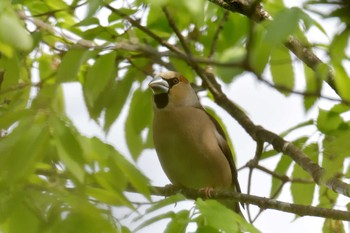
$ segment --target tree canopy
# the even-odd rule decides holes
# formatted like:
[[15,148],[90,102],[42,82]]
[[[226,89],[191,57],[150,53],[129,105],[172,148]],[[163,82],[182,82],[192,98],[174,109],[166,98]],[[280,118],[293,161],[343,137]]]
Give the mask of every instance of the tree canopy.
[[[133,232],[164,219],[170,219],[164,232],[185,232],[191,224],[197,232],[257,232],[249,206],[258,206],[261,210],[270,209],[289,212],[298,216],[316,216],[324,218],[323,232],[345,232],[343,221],[350,221],[349,204],[338,202],[341,197],[350,198],[350,166],[348,158],[350,154],[350,86],[349,69],[350,3],[345,0],[303,1],[299,7],[287,7],[282,0],[268,1],[238,0],[146,0],[2,0],[0,7],[0,232]],[[136,166],[142,152],[153,148],[151,124],[152,120],[152,96],[146,85],[153,73],[163,69],[179,71],[192,82],[196,90],[203,93],[234,118],[256,144],[255,156],[242,168],[249,169],[248,190],[241,194],[233,192],[213,192],[209,201],[200,190],[179,189],[175,187],[152,187],[150,181]],[[287,97],[301,95],[305,112],[318,107],[317,116],[299,123],[279,135],[251,120],[244,106],[238,106],[234,100],[228,98],[223,88],[233,84],[241,75],[249,75]],[[72,95],[64,90],[67,83],[79,83],[90,118],[98,124],[106,135],[114,124],[126,112],[124,135],[131,159],[115,147],[96,137],[88,137],[79,132],[66,113],[65,104]],[[258,170],[270,175],[271,188],[270,195],[267,199],[251,193],[250,188],[254,183],[250,175]],[[144,204],[148,206],[147,210],[137,218],[139,224],[137,229],[126,224],[115,213],[120,207],[134,213]],[[230,198],[247,204],[247,221],[214,200]],[[157,212],[161,208],[183,202],[187,199],[195,199],[195,207],[178,211]],[[289,141],[284,138],[289,135],[310,125],[315,130]],[[264,167],[261,162],[274,157],[278,162],[274,169]],[[315,31],[328,37],[328,43],[318,43],[313,39]],[[278,199],[281,192],[291,192],[293,203]],[[319,100],[330,100],[333,106],[328,109],[318,108]],[[333,20],[337,26],[330,33],[320,21],[327,22]],[[137,193],[142,196],[142,203],[135,202],[129,193]],[[323,91],[325,87],[330,88],[336,97],[332,97]],[[230,125],[226,125],[225,130],[230,131]],[[168,197],[159,200],[155,196]]]

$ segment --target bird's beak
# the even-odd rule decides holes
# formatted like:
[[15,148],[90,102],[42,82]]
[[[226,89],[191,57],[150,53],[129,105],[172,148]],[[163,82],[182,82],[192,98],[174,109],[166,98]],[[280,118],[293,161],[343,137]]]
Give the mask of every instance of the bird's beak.
[[169,89],[169,85],[167,81],[162,78],[158,76],[157,76],[148,84],[149,86],[152,90],[155,95],[157,94],[168,93]]

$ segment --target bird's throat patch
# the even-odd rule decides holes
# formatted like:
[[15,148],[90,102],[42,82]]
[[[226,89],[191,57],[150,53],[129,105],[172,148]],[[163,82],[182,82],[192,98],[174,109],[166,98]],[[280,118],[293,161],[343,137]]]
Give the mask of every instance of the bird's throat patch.
[[161,109],[167,106],[169,101],[169,98],[168,93],[162,93],[160,94],[154,95],[154,101],[158,109]]

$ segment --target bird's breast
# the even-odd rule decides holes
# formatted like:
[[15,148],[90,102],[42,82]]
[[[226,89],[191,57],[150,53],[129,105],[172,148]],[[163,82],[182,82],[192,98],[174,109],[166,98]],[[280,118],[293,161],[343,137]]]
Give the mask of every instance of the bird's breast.
[[203,188],[207,187],[220,188],[226,188],[231,186],[232,182],[232,176],[229,164],[219,146],[217,141],[215,127],[208,116],[203,110],[191,107],[186,108],[180,108],[170,111],[164,110],[155,112],[153,127],[153,134],[155,148],[161,164],[164,171],[173,184],[180,185],[191,188]]

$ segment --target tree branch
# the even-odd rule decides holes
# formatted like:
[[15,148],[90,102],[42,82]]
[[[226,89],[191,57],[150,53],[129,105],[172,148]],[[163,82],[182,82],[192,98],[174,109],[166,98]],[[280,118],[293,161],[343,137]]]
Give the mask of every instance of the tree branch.
[[333,177],[331,178],[327,178],[325,170],[316,163],[314,162],[297,147],[276,134],[259,126],[254,124],[250,119],[240,108],[227,98],[227,96],[221,91],[221,87],[217,82],[214,75],[208,70],[205,73],[199,74],[214,97],[216,103],[223,108],[234,118],[238,121],[238,122],[255,141],[261,141],[270,143],[277,152],[282,152],[288,155],[307,172],[311,175],[314,181],[318,184],[324,185],[336,192],[346,196],[350,198],[350,186],[347,184]]
[[241,14],[245,15],[257,22],[263,21],[267,19],[270,19],[271,17],[268,12],[264,10],[262,5],[258,2],[249,0],[208,0],[211,2],[223,8],[232,12],[237,12]]
[[[283,202],[272,199],[230,191],[222,191],[212,190],[210,198],[215,199],[225,199],[236,200],[243,203],[255,205],[263,209],[273,209],[296,214],[300,216],[313,216],[318,217],[329,218],[333,219],[340,220],[350,221],[350,213],[346,211],[337,210],[318,207],[308,206],[302,205]],[[152,187],[151,191],[153,195],[162,196],[170,196],[175,194],[180,193],[191,199],[195,199],[200,198],[207,199],[206,193],[201,190],[190,189],[184,188],[180,188],[172,185],[168,185],[165,187]],[[133,190],[127,190],[133,192]]]

